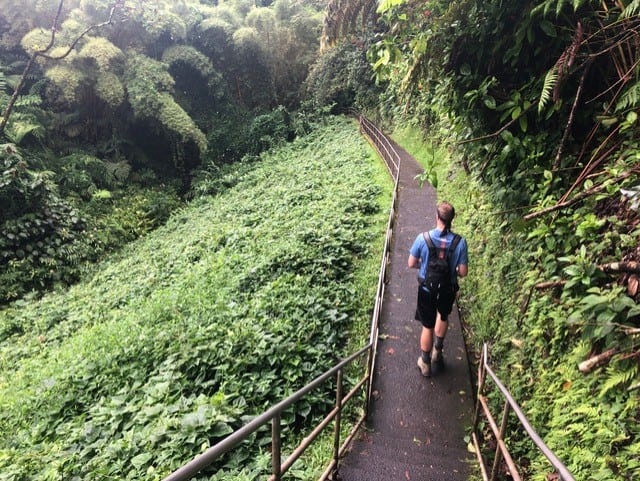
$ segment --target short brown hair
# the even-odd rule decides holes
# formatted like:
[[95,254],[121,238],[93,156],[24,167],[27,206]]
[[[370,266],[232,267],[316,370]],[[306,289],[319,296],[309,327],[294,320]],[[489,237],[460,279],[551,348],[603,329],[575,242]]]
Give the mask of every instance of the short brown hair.
[[446,202],[441,202],[437,207],[437,215],[439,219],[443,222],[448,229],[450,228],[453,219],[455,215],[455,209],[450,203]]

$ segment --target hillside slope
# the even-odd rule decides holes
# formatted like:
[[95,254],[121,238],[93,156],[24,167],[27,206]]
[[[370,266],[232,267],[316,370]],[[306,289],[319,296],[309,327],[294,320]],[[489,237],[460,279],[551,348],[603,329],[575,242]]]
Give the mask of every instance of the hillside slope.
[[[242,424],[245,415],[256,414],[328,369],[346,349],[348,336],[365,330],[374,296],[391,186],[383,166],[375,159],[352,121],[334,118],[308,136],[227,173],[219,179],[219,194],[193,202],[164,226],[103,263],[93,277],[67,291],[51,294],[36,302],[21,301],[0,312],[0,474],[1,480],[33,479],[160,479]],[[321,392],[285,416],[283,432],[292,434],[325,407],[327,402]],[[241,460],[246,469],[260,469],[258,453],[246,448],[227,460],[231,469]]]

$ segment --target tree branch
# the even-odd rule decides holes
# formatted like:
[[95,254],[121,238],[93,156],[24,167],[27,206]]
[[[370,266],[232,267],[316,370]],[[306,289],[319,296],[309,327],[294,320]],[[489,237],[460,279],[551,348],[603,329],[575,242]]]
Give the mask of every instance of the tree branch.
[[627,262],[616,262],[612,263],[604,264],[597,266],[598,269],[606,273],[640,273],[640,262],[629,261]]
[[79,41],[86,35],[93,30],[106,26],[113,24],[113,18],[116,8],[121,2],[116,2],[111,8],[109,16],[107,20],[101,23],[89,26],[82,32],[79,35],[71,44],[68,49],[65,53],[59,56],[50,56],[45,53],[50,47],[43,52],[38,54],[39,56],[49,60],[60,60],[65,58],[72,52]]
[[602,365],[606,363],[618,352],[617,348],[613,348],[598,355],[594,356],[587,360],[580,363],[579,366],[579,371],[583,373],[588,373],[597,367]]
[[566,280],[558,280],[554,281],[547,281],[539,283],[534,286],[536,290],[543,290],[550,289],[563,286],[566,284]]
[[590,68],[592,62],[588,61],[586,64],[582,74],[576,94],[564,133],[557,151],[553,166],[554,170],[558,169],[560,166],[560,161],[570,132],[573,125],[575,114],[582,92],[587,74]]
[[587,190],[575,196],[573,199],[555,204],[555,205],[530,214],[524,215],[523,220],[530,220],[570,206],[579,202],[588,197],[601,192],[611,185],[611,183],[619,182],[629,177],[635,173],[636,169],[635,168],[617,176],[612,179],[608,179],[612,182],[605,181],[604,183]]

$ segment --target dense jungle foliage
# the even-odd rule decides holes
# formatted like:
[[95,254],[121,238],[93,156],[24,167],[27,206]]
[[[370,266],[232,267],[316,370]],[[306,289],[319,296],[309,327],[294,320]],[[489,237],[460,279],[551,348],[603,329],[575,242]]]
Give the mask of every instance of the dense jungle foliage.
[[318,51],[324,2],[288,0],[265,1],[237,0],[222,2],[179,1],[28,1],[0,0],[0,157],[2,177],[0,183],[0,304],[77,280],[90,263],[163,223],[180,202],[207,190],[202,186],[224,166],[289,140],[308,129],[308,116],[299,110],[302,84]]
[[[381,25],[347,30],[354,9],[333,10],[332,20],[336,26],[323,38],[326,46],[337,44],[346,31],[369,47],[366,53],[383,91],[377,113],[379,120],[397,129],[403,145],[439,143],[453,162],[447,166],[425,157],[425,177],[436,181],[440,196],[452,199],[461,211],[455,225],[468,236],[472,252],[470,272],[461,301],[471,344],[478,351],[483,342],[489,342],[493,365],[524,408],[531,422],[578,480],[630,480],[640,477],[640,309],[638,305],[638,205],[640,74],[640,3],[636,1],[434,1],[382,0],[377,11]],[[509,442],[515,446],[517,461],[530,479],[554,479],[549,465],[522,434],[512,434]],[[360,1],[359,16],[371,2]]]
[[[279,369],[307,382],[316,372],[301,360],[316,348],[294,321],[311,309],[301,292],[319,267],[310,259],[327,254],[329,278],[344,276],[346,281],[323,292],[318,318],[340,323],[345,313],[364,311],[362,298],[342,307],[344,290],[355,293],[352,275],[361,289],[372,280],[346,261],[358,237],[377,222],[378,185],[370,168],[333,165],[333,158],[361,160],[364,154],[338,133],[315,132],[319,114],[358,108],[390,130],[425,163],[425,175],[458,209],[455,227],[467,236],[471,250],[470,276],[464,282],[460,302],[472,351],[489,342],[493,364],[537,430],[578,479],[626,481],[640,477],[640,338],[638,220],[640,69],[640,3],[636,0],[241,0],[215,1],[0,0],[0,295],[2,323],[2,442],[0,479],[24,479],[21,464],[49,479],[81,471],[80,477],[117,475],[160,477],[157,461],[145,453],[162,452],[165,471],[203,447],[192,445],[200,432],[214,439],[236,426],[247,408],[260,410],[291,388],[257,361],[222,389],[216,364],[233,366],[243,343],[195,348],[196,337],[215,344],[223,326],[185,322],[229,316],[234,322],[224,334],[235,340],[254,335],[239,319],[254,308],[235,304],[236,288],[267,276],[255,298],[255,324],[274,322],[282,310],[293,316],[272,329],[297,339],[294,351],[311,350]],[[309,226],[271,212],[260,212],[233,187],[238,181],[268,206],[280,203],[261,183],[276,186],[276,191],[295,207],[323,199],[352,179],[338,197],[362,215],[354,219],[331,203],[317,218],[327,216],[331,233],[306,262],[293,256],[309,238]],[[529,479],[555,479],[547,463],[521,432],[508,439]],[[261,253],[253,276],[229,270],[216,253],[219,249],[239,261],[247,249]],[[249,234],[284,224],[273,253]],[[170,335],[194,349],[195,371],[187,370]],[[293,151],[283,150],[282,165],[260,153],[298,138]],[[347,151],[320,159],[320,137]],[[183,453],[163,449],[191,429]],[[342,354],[350,327],[330,341]],[[188,229],[211,240],[215,252],[189,236]],[[240,384],[262,392],[255,400],[240,395]],[[263,300],[267,293],[285,296],[277,306]],[[291,417],[292,425],[314,411],[313,406]],[[251,465],[242,475],[249,479],[265,466]],[[360,194],[367,206],[349,204]],[[272,266],[283,284],[267,275]],[[350,123],[336,126],[351,135]],[[235,357],[225,364],[221,352]],[[79,372],[63,371],[66,362]]]

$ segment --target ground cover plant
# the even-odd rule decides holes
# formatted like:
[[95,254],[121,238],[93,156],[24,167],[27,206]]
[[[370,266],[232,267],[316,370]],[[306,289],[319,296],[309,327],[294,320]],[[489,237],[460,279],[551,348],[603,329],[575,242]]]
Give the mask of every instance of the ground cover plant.
[[[102,263],[92,277],[65,291],[50,294],[37,301],[19,300],[0,312],[0,481],[53,480],[161,479],[255,415],[296,390],[333,365],[349,349],[347,339],[367,324],[374,296],[390,191],[385,171],[349,120],[330,120],[327,125],[247,166],[213,196],[202,197],[172,216],[166,224]],[[222,460],[229,479],[255,476],[269,467],[258,451],[246,446]],[[289,437],[333,401],[321,391],[297,405],[283,420],[285,437]],[[260,433],[253,445],[265,445]]]

